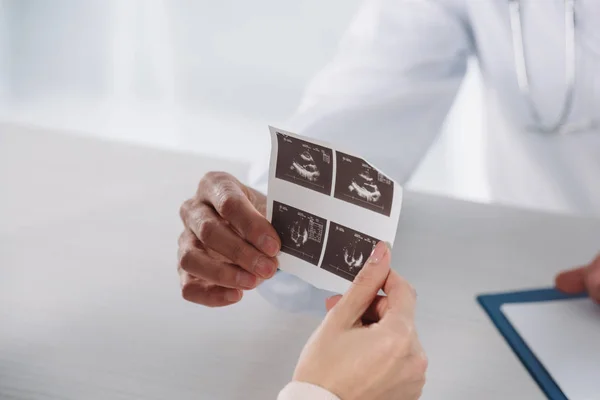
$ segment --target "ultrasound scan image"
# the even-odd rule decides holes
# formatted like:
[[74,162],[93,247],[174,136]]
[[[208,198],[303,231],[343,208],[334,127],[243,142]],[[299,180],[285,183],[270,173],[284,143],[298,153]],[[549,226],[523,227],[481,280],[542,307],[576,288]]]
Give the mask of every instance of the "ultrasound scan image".
[[276,169],[276,177],[283,180],[314,190],[323,194],[330,195],[331,191],[333,173],[332,150],[328,148],[311,143],[277,132],[278,150]]
[[331,222],[330,225],[326,249],[321,268],[333,273],[352,282],[362,268],[379,240],[344,226]]
[[324,242],[325,229],[327,221],[322,218],[287,205],[274,201],[273,204],[272,225],[278,233],[282,243],[281,251],[289,254],[315,265],[318,265]]
[[350,203],[390,217],[393,200],[394,183],[388,178],[362,159],[339,152],[336,152],[337,171],[334,197]]

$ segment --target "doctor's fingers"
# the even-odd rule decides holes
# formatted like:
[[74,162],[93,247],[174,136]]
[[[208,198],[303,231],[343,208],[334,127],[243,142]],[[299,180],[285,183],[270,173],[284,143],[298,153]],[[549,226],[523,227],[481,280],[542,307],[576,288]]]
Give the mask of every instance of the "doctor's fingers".
[[194,233],[187,229],[181,234],[179,241],[178,258],[178,269],[187,273],[196,278],[199,278],[209,283],[224,287],[238,289],[251,289],[257,286],[260,281],[256,276],[233,264],[204,248],[198,241]]
[[215,251],[224,257],[232,263],[261,278],[269,278],[274,275],[278,267],[277,260],[265,255],[245,240],[237,233],[232,229],[231,225],[215,212],[213,208],[205,204],[201,204],[193,207],[183,206],[181,215],[185,225],[195,236],[204,248]]
[[585,276],[585,282],[587,291],[592,298],[598,303],[600,304],[600,254],[587,268]]
[[600,303],[600,255],[593,262],[586,266],[577,268],[560,273],[556,278],[556,287],[563,292],[570,294],[578,294],[586,291],[596,302]]
[[280,243],[277,233],[268,221],[255,206],[256,198],[250,190],[232,175],[221,172],[212,172],[205,175],[200,182],[197,193],[197,200],[212,207],[223,220],[227,221],[240,236],[268,256],[275,257],[280,250]]
[[186,300],[195,303],[210,307],[221,307],[233,304],[239,302],[244,294],[241,290],[222,287],[210,283],[202,279],[194,277],[182,269],[178,268],[180,279],[182,297]]

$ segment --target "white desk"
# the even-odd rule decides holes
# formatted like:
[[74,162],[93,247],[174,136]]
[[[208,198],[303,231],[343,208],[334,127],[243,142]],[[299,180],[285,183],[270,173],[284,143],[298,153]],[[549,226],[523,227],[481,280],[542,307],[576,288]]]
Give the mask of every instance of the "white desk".
[[[272,399],[290,377],[300,350],[318,321],[311,317],[285,314],[268,305],[256,292],[248,293],[240,304],[224,309],[207,309],[181,300],[176,271],[176,243],[180,228],[178,205],[194,191],[196,183],[206,170],[219,169],[242,174],[245,166],[196,157],[0,125],[0,399]],[[474,301],[479,292],[518,289],[550,285],[557,270],[588,261],[600,248],[600,221],[548,215],[480,205],[410,193],[406,197],[394,259],[395,268],[415,284],[419,297],[418,321],[421,337],[431,359],[424,399],[524,399],[533,400],[545,398]]]

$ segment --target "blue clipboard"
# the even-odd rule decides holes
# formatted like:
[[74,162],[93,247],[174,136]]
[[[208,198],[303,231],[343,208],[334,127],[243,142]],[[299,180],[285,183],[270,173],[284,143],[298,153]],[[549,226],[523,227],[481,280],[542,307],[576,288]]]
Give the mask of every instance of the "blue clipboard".
[[550,400],[568,400],[568,399],[541,362],[537,358],[506,317],[501,310],[501,305],[509,303],[522,303],[539,302],[582,298],[589,297],[585,294],[577,295],[567,295],[557,291],[555,288],[514,292],[482,295],[478,296],[477,300],[484,309],[496,327],[508,343],[517,357],[518,357],[540,388]]

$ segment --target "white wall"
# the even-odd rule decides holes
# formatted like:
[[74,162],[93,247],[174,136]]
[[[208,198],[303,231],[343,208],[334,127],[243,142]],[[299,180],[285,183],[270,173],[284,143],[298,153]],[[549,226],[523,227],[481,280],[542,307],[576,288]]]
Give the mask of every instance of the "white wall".
[[[354,12],[359,0],[283,2],[276,0],[259,0],[248,2],[237,0],[208,1],[180,0],[169,1],[151,0],[4,0],[7,6],[11,46],[9,50],[11,93],[10,109],[4,110],[4,118],[99,134],[122,140],[142,141],[151,144],[195,151],[218,151],[231,142],[225,138],[235,135],[233,142],[252,148],[256,141],[254,135],[264,136],[266,124],[283,120],[293,112],[305,83],[330,56],[343,29]],[[228,156],[246,156],[239,145]]]
[[9,34],[6,11],[6,0],[0,0],[0,110],[6,107],[5,105],[8,88],[7,89],[8,81],[8,52]]
[[[265,125],[281,123],[292,113],[308,80],[331,57],[339,38],[361,0],[305,0],[298,2],[267,0],[242,1],[238,0],[0,0],[0,32],[8,31],[4,45],[0,39],[0,83],[4,79],[8,102],[0,110],[0,120],[39,125],[179,150],[250,159],[256,150],[268,144]],[[471,74],[444,133],[411,183],[416,189],[485,200],[485,189],[478,174],[480,125],[477,74]],[[456,153],[471,156],[455,158]]]

